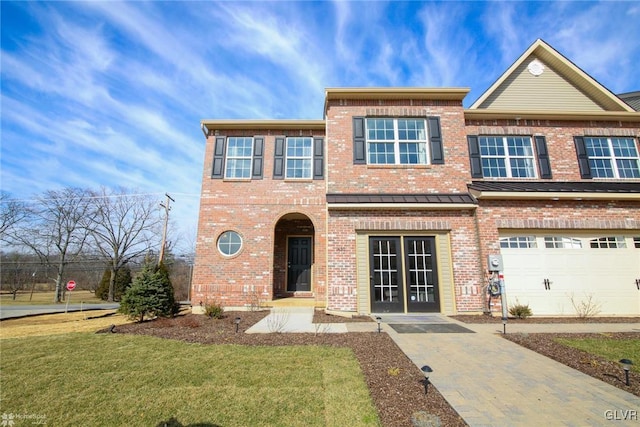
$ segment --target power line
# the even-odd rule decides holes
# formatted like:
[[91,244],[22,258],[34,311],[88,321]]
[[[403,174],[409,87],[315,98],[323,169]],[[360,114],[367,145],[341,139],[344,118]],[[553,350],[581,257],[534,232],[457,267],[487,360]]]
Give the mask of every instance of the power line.
[[[163,194],[162,192],[154,192],[152,193],[134,193],[130,194],[126,193],[122,194],[96,195],[89,196],[67,197],[43,198],[35,196],[31,198],[10,199],[0,200],[0,204],[6,204],[19,202],[22,203],[35,203],[47,201],[60,200],[99,199],[116,198],[136,197],[151,196],[159,196]],[[200,197],[200,193],[174,193],[172,194],[186,197]]]

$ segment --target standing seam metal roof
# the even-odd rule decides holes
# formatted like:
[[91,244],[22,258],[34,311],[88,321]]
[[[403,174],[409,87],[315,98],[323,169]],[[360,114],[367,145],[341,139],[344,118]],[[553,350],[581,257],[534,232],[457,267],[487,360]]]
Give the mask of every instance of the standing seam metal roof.
[[361,193],[359,194],[327,194],[326,199],[328,204],[377,204],[381,203],[392,204],[394,203],[399,204],[477,204],[472,195],[466,193],[444,194],[436,193],[438,194],[367,194]]

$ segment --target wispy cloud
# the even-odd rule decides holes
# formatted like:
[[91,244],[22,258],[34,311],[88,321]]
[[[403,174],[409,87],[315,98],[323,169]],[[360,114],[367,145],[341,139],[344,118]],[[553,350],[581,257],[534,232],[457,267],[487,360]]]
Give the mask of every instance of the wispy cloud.
[[546,40],[592,76],[615,92],[638,90],[637,59],[640,55],[639,6],[630,2],[331,2],[1,2],[2,60],[1,174],[2,189],[24,198],[41,191],[68,186],[129,186],[153,193],[173,192],[177,195],[174,213],[181,226],[194,230],[203,168],[204,139],[198,125],[203,118],[322,118],[324,87],[351,86],[464,86],[473,89],[465,102],[468,106],[538,37]]
[[424,7],[419,14],[423,27],[423,33],[422,42],[419,47],[425,50],[426,55],[423,56],[422,67],[426,82],[429,86],[467,86],[471,83],[463,83],[463,76],[468,64],[474,62],[476,53],[473,49],[473,40],[468,33],[459,30],[460,25],[467,17],[467,11],[458,4],[454,3],[446,3],[442,4],[431,4]]

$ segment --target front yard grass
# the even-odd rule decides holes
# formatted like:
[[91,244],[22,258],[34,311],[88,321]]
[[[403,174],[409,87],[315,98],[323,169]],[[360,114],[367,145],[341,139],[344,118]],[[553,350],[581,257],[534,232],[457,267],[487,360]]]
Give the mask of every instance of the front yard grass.
[[112,324],[119,325],[131,322],[127,317],[121,314],[116,314],[116,310],[91,310],[89,311],[51,314],[20,318],[2,320],[0,324],[0,339],[31,336],[44,336],[74,332],[84,332],[95,331],[109,326]]
[[380,425],[377,414],[357,361],[350,349],[309,346],[270,347],[230,345],[202,345],[135,335],[74,333],[54,336],[3,339],[0,344],[2,348],[1,371],[2,381],[0,413],[30,415],[43,418],[47,425],[141,426],[201,424],[227,426],[346,426]]
[[556,341],[561,344],[574,348],[599,356],[612,362],[617,362],[623,358],[631,359],[635,364],[631,366],[631,370],[640,373],[640,340],[619,340],[604,337],[600,338],[557,338]]

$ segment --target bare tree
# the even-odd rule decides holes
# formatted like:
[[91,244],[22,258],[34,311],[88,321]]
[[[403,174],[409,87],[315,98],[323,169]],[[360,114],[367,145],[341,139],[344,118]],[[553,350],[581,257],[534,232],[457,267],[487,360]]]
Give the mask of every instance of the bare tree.
[[35,274],[35,269],[33,273],[29,272],[38,266],[38,261],[34,260],[34,256],[17,252],[9,252],[7,253],[0,253],[0,288],[4,291],[9,291],[15,301],[18,291],[25,289],[26,285],[32,281]]
[[157,200],[146,195],[139,195],[129,192],[125,189],[110,191],[103,188],[100,193],[94,195],[95,214],[92,218],[93,222],[92,233],[96,247],[104,257],[108,259],[111,272],[109,288],[108,301],[113,301],[115,280],[118,270],[131,260],[146,253],[153,247],[158,245],[160,240],[160,229],[162,222],[158,212],[159,205]]
[[91,195],[88,190],[76,188],[67,188],[57,191],[47,191],[37,198],[35,203],[29,210],[23,226],[17,227],[12,237],[16,242],[29,248],[37,255],[44,266],[50,267],[55,271],[53,279],[55,283],[54,302],[61,302],[62,291],[62,285],[66,269],[69,264],[75,262],[81,255],[90,231],[90,216],[92,212]]
[[26,218],[28,212],[24,204],[11,198],[10,194],[4,191],[0,191],[0,241],[9,242],[10,230],[13,228]]

